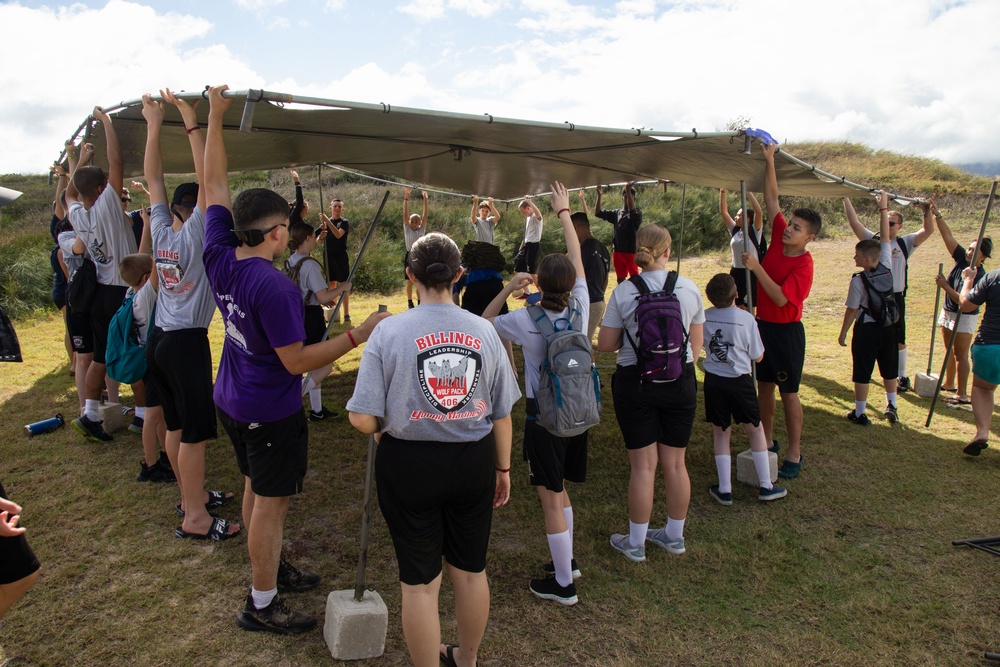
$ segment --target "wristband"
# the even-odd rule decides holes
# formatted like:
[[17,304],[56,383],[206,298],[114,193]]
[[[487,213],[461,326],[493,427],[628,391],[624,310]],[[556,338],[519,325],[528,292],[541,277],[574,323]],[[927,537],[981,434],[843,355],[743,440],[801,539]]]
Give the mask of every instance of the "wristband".
[[565,212],[569,213],[570,211],[569,207],[560,209],[557,213],[557,217],[561,215],[564,211]]
[[881,212],[888,211],[888,210],[887,206],[886,208],[879,208],[880,213]]
[[505,473],[509,473],[511,470],[511,468],[509,467],[504,469],[502,468],[496,468],[497,473],[498,472]]
[[358,344],[354,338],[351,331],[349,330],[345,332],[351,343],[354,348],[358,347]]
[[186,133],[189,134],[201,128],[197,125],[193,126],[195,127],[189,128],[185,127]]

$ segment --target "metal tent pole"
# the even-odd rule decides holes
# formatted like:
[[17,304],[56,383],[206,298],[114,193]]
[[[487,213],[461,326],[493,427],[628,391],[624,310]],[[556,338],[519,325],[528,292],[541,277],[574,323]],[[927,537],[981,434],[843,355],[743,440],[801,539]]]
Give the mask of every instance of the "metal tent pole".
[[[935,341],[936,336],[937,318],[940,306],[942,288],[939,285],[936,292],[935,304],[932,316],[932,323],[929,354],[927,369],[927,375],[930,376],[932,371],[932,364]],[[939,274],[943,274],[943,263],[939,263]],[[940,385],[941,378],[938,380]]]
[[680,229],[677,259],[677,273],[680,274],[681,260],[683,249],[683,241],[685,217],[686,184],[682,184],[681,210],[680,213]]

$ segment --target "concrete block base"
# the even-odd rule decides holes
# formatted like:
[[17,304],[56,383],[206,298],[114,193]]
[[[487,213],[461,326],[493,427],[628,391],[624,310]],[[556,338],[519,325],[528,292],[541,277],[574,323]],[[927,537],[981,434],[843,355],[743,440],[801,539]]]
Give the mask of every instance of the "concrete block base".
[[918,373],[915,378],[913,389],[916,394],[925,398],[932,398],[938,383],[939,377],[937,374],[926,375],[922,373]]
[[101,405],[99,409],[100,414],[100,418],[103,422],[103,428],[108,434],[112,434],[122,429],[125,425],[120,403],[112,403],[108,402]]
[[333,658],[339,660],[354,660],[378,657],[383,655],[387,630],[388,614],[387,608],[381,597],[376,591],[366,590],[360,603],[354,599],[354,590],[332,591],[328,596],[325,613],[324,638]]
[[[737,465],[737,481],[759,488],[759,481],[752,457],[752,453],[749,449],[742,452],[736,457]],[[774,483],[778,477],[778,467],[777,454],[769,451],[768,456],[771,483]]]

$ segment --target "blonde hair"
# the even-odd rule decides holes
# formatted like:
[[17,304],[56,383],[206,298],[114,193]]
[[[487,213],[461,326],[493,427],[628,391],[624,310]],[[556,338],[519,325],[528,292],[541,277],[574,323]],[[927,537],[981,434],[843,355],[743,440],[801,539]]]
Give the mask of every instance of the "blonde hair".
[[635,255],[635,262],[641,269],[647,269],[653,265],[655,259],[667,254],[671,247],[671,236],[667,228],[654,224],[650,224],[639,229],[636,238],[637,249]]

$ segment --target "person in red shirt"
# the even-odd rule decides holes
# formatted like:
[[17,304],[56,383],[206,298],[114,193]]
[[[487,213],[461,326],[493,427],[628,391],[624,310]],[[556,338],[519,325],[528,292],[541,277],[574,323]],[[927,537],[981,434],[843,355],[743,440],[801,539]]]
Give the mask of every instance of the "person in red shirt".
[[764,357],[757,369],[760,416],[768,440],[775,442],[772,451],[778,451],[778,444],[773,438],[773,425],[776,406],[774,391],[777,386],[783,404],[788,442],[788,449],[778,473],[781,478],[790,479],[797,476],[802,464],[800,442],[803,423],[803,412],[798,394],[805,356],[805,332],[801,321],[803,305],[810,292],[814,271],[813,259],[805,247],[819,234],[822,223],[821,215],[811,208],[795,208],[788,223],[779,209],[778,190],[774,161],[777,145],[771,144],[763,147],[765,162],[764,196],[768,214],[774,214],[771,241],[763,262],[758,262],[756,253],[743,253],[744,266],[758,278],[757,315],[760,332],[765,349]]

